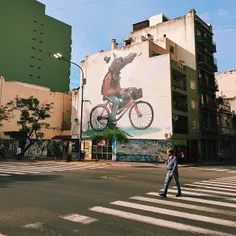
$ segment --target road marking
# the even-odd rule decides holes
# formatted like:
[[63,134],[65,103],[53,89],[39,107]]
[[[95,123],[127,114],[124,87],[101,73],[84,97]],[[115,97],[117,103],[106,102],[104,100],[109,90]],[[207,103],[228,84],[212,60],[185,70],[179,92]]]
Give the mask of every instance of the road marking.
[[229,188],[236,189],[236,186],[232,185],[220,184],[222,183],[215,182],[217,183],[211,182],[213,183],[209,182],[203,182],[205,183],[199,182],[195,182],[192,184],[199,185],[209,186],[213,186],[217,187],[218,186],[224,188]]
[[146,211],[160,214],[173,216],[182,218],[194,220],[204,222],[220,225],[230,227],[236,227],[236,222],[234,221],[227,220],[205,216],[200,215],[196,214],[187,213],[163,208],[150,206],[134,203],[123,201],[114,201],[116,202],[112,202],[109,204],[120,206]]
[[200,181],[203,183],[207,183],[218,184],[225,185],[236,186],[236,183],[230,183],[227,181],[228,182],[218,181]]
[[157,218],[150,217],[138,214],[117,210],[109,208],[97,206],[94,207],[89,209],[92,211],[96,212],[115,216],[144,223],[150,224],[161,227],[169,228],[181,231],[203,234],[217,236],[234,236],[231,234],[229,234],[222,232],[211,230],[205,229],[200,227],[196,227],[194,226],[175,222],[161,219]]
[[70,215],[60,216],[58,217],[60,218],[74,222],[75,222],[88,225],[89,224],[93,222],[98,221],[97,219],[88,217],[86,216],[75,214],[68,214]]
[[9,174],[13,174],[22,175],[26,175],[27,173],[18,172],[12,171],[10,171],[6,170],[8,171],[2,170],[0,168],[0,173]]
[[6,176],[4,177],[10,176],[12,176],[8,174],[4,174],[0,173],[0,176]]
[[[200,211],[216,213],[220,214],[227,215],[235,216],[236,214],[236,213],[231,211],[223,210],[207,207],[200,206],[198,205],[189,204],[178,202],[172,201],[162,200],[151,198],[136,196],[132,197],[129,198],[131,199],[146,202],[161,204],[171,206],[183,208],[196,210]],[[184,199],[185,201],[185,198]]]
[[[224,207],[232,208],[236,208],[236,204],[232,203],[222,202],[218,201],[210,200],[195,198],[190,197],[183,195],[184,196],[178,199],[185,201],[196,202],[206,204],[219,206]],[[161,197],[159,195],[159,193],[154,192],[145,193],[148,195]],[[168,199],[170,195],[170,198],[174,198],[174,195],[170,194],[168,194]],[[191,195],[198,196],[203,196],[201,195],[195,195],[194,193]],[[169,191],[171,192],[171,188]],[[204,196],[208,196],[210,195],[206,195]],[[173,192],[175,192],[174,190]]]
[[183,186],[196,187],[207,189],[220,190],[226,192],[224,191],[229,192],[236,192],[236,189],[229,189],[228,185],[227,187],[226,185],[225,188],[223,187],[207,186],[206,187],[203,183],[201,184],[186,184]]
[[212,168],[208,168],[203,170],[213,171],[217,171],[222,172],[230,171],[230,169],[222,169]]
[[37,223],[27,224],[22,227],[25,228],[30,229],[43,230],[43,223],[39,222],[35,222]]
[[[184,187],[181,188],[184,190],[190,190],[196,192],[198,192],[211,193],[218,194],[228,196],[236,196],[236,193],[231,193],[219,191],[209,190],[201,189],[197,189],[191,188],[191,189]],[[173,187],[176,188],[178,187]]]

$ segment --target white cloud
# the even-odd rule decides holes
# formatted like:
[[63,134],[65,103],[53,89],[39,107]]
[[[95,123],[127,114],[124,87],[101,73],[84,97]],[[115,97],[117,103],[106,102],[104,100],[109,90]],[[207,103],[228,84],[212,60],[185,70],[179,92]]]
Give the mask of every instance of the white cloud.
[[223,9],[219,9],[217,13],[218,16],[225,16],[229,15],[229,12]]
[[208,12],[207,12],[200,14],[199,17],[206,22],[209,22],[210,20],[210,16]]

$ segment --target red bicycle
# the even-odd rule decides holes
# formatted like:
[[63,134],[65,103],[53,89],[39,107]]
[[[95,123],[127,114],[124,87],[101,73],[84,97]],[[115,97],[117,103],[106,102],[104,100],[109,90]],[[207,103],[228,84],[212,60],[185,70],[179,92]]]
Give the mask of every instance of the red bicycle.
[[[129,99],[127,103],[124,107],[119,108],[116,115],[117,116],[116,121],[121,119],[125,113],[129,111],[129,119],[131,124],[135,129],[142,130],[146,129],[151,126],[154,118],[154,112],[152,106],[148,102],[140,100],[136,101],[142,97],[142,89],[132,88],[125,90],[127,95],[128,95]],[[104,96],[103,99],[105,102],[104,104],[100,104],[96,106],[91,110],[90,117],[90,124],[93,130],[100,131],[108,127],[108,122],[112,109],[113,104],[109,98],[110,97]]]

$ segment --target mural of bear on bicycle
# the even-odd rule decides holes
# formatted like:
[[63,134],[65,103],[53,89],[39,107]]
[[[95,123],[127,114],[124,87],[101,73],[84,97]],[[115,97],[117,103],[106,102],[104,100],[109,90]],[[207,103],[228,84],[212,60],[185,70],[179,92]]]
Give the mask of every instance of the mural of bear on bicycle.
[[[101,94],[103,102],[105,103],[97,105],[90,111],[90,122],[91,128],[95,131],[100,131],[106,128],[113,129],[117,126],[117,122],[127,113],[130,122],[133,128],[137,130],[144,130],[148,128],[152,125],[154,117],[154,111],[152,105],[146,101],[140,100],[143,96],[143,89],[134,87],[121,88],[120,80],[126,78],[121,78],[121,72],[123,68],[130,64],[138,57],[143,54],[138,54],[133,52],[123,57],[119,57],[113,52],[113,59],[103,80],[101,88]],[[105,57],[104,59],[106,63],[109,63],[111,59],[110,57]]]

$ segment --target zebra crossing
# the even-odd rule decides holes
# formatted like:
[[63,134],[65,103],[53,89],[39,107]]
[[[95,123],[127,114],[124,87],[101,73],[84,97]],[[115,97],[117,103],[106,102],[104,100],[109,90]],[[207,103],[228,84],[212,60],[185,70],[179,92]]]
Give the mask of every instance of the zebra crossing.
[[[132,196],[126,201],[117,200],[110,203],[108,207],[100,206],[95,206],[89,209],[90,211],[111,216],[125,219],[164,228],[175,230],[186,233],[189,235],[196,234],[200,235],[231,236],[236,235],[236,199],[235,188],[231,188],[236,182],[236,176],[228,177],[214,179],[206,181],[196,182],[189,184],[183,185],[183,196],[179,198],[175,198],[176,186],[169,189],[167,200],[159,197],[159,192],[149,192],[144,195],[146,196]],[[190,220],[189,225],[186,220],[183,224],[177,219],[181,219]],[[150,216],[147,213],[156,214],[156,217]],[[219,230],[214,230],[217,225]],[[136,214],[137,211],[143,213]],[[165,219],[167,215],[169,219]],[[218,188],[219,184],[221,187]]]
[[211,168],[195,167],[188,167],[188,169],[192,169],[200,171],[211,172],[221,172],[229,174],[235,174],[236,172],[236,170],[231,169],[227,168]]
[[81,170],[79,171],[87,170],[100,169],[108,167],[109,166],[97,166],[85,164],[75,165],[67,163],[59,163],[61,162],[55,163],[44,163],[40,162],[30,163],[10,162],[3,162],[5,163],[0,163],[0,177],[10,177],[16,175],[34,175],[46,173],[60,172],[67,171],[76,171]]
[[[161,229],[178,231],[182,235],[201,235],[224,236],[231,236],[236,235],[236,200],[235,196],[236,182],[236,176],[209,179],[202,181],[197,181],[190,184],[186,184],[182,187],[183,193],[183,197],[175,198],[176,190],[176,186],[169,189],[167,198],[160,198],[159,191],[153,192],[148,192],[141,196],[132,196],[125,200],[115,200],[104,206],[97,205],[89,208],[86,215],[81,215],[77,212],[62,215],[58,215],[58,219],[76,224],[88,225],[98,223],[103,224],[107,223],[98,219],[105,214],[111,221],[113,217],[128,221],[133,221],[138,223],[137,228],[140,224],[153,225],[152,230],[156,232],[154,226],[158,232]],[[39,230],[44,232],[44,222],[31,222],[21,227],[30,230]],[[162,232],[160,235],[169,235]],[[0,233],[0,236],[5,235]]]

